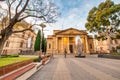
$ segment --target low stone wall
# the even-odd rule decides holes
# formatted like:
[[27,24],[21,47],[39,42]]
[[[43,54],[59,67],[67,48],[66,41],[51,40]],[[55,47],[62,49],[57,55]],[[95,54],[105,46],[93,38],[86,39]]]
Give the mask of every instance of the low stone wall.
[[34,55],[40,55],[42,53],[40,51],[36,51],[35,53],[34,51]]
[[18,62],[11,64],[1,67],[0,68],[0,76],[8,73],[14,70],[24,66],[33,62],[33,60],[31,58],[30,60],[26,60],[24,61]]
[[102,58],[106,58],[115,59],[120,59],[120,56],[114,55],[101,54],[101,56],[99,53],[98,57]]

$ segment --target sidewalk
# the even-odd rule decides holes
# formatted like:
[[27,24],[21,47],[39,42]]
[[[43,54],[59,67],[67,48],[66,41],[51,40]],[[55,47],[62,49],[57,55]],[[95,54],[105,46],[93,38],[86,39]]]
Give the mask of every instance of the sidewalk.
[[11,72],[2,76],[0,76],[0,80],[14,80],[12,79],[21,80],[25,80],[32,75],[32,74],[36,72],[39,67],[42,66],[42,62],[38,62],[40,63],[31,63],[18,69]]
[[45,65],[50,62],[50,57],[45,63],[43,66],[41,61],[39,64],[39,62],[35,64],[38,64],[32,69],[27,72],[23,75],[19,77],[16,79],[14,80],[26,80],[33,75],[38,71],[44,67],[44,65]]
[[33,64],[37,65],[36,66],[23,74],[15,79],[16,80],[25,80],[35,73],[37,71],[43,67],[42,62],[38,62]]

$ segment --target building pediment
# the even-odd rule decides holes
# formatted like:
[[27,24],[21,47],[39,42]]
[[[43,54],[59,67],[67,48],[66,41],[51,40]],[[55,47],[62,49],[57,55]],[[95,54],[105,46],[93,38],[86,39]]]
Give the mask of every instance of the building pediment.
[[54,34],[57,35],[84,35],[88,33],[84,30],[80,30],[72,28],[68,28],[70,29],[63,30],[56,33]]

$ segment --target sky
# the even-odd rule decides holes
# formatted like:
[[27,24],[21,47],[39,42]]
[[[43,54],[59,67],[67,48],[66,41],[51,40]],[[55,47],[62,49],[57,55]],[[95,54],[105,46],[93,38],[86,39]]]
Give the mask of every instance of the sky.
[[[56,23],[49,24],[45,24],[47,25],[45,29],[44,30],[45,37],[47,37],[47,35],[51,35],[53,34],[53,30],[63,30],[68,28],[72,28],[70,27],[75,28],[81,30],[86,30],[85,25],[89,10],[90,10],[94,7],[96,6],[97,7],[100,3],[106,1],[104,0],[52,0],[59,9],[59,11],[61,15],[58,16],[57,21]],[[115,4],[119,4],[120,2],[120,0],[111,0],[114,1]],[[3,5],[3,3],[0,3],[1,4],[2,4],[3,7],[5,7],[5,5]]]
[[[72,27],[72,28],[76,28],[82,30],[86,30],[85,25],[89,10],[93,8],[95,6],[97,7],[100,3],[106,1],[104,0],[53,0],[55,3],[59,8],[59,10],[61,14],[58,18],[56,23],[46,25],[48,26],[46,27],[44,32],[47,37],[48,34],[51,35],[53,34],[53,30],[57,30],[58,29],[62,30]],[[120,3],[120,0],[111,0],[116,4]]]

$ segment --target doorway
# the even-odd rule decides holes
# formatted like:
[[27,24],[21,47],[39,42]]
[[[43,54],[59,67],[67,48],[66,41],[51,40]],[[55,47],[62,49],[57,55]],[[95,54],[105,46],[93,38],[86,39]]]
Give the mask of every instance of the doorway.
[[73,53],[73,45],[69,45],[70,53]]

